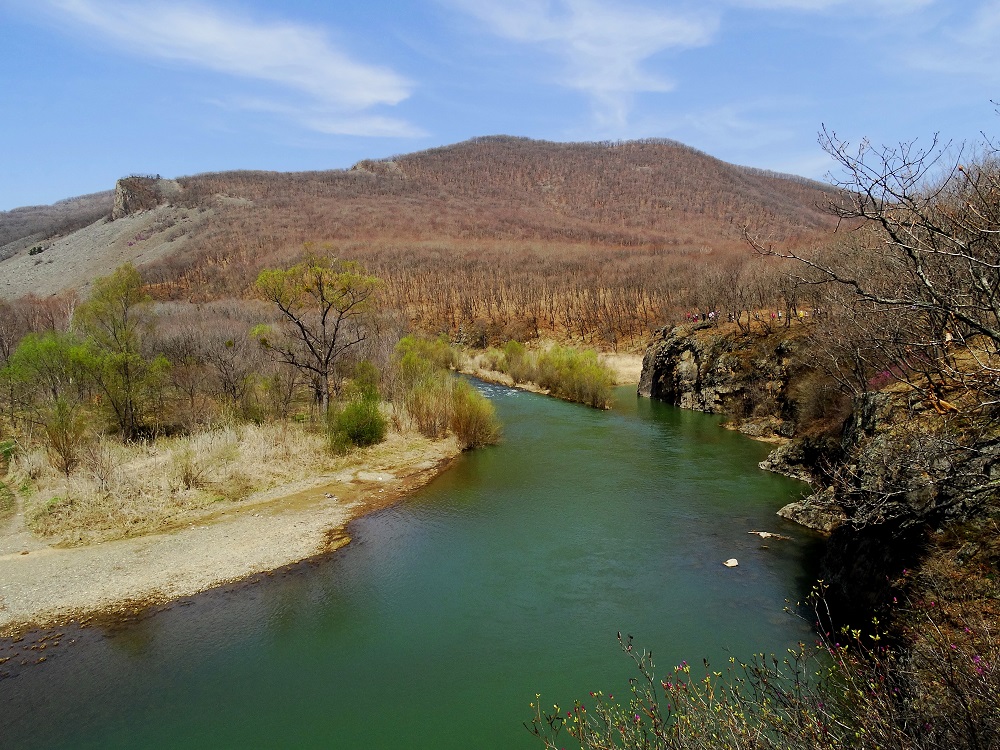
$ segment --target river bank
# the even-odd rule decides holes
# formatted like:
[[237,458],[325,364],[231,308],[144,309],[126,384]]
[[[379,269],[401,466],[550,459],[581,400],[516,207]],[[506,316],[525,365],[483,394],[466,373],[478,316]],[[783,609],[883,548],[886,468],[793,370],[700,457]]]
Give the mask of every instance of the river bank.
[[[516,382],[509,374],[490,368],[482,354],[477,354],[468,358],[465,364],[460,370],[463,374],[470,375],[484,381],[542,395],[551,395],[550,391],[533,382]],[[637,385],[640,381],[643,364],[643,354],[602,352],[598,356],[600,362],[610,369],[614,375],[614,385]]]
[[358,459],[336,474],[317,475],[277,486],[169,531],[84,546],[66,547],[37,538],[26,529],[23,514],[16,514],[0,528],[0,636],[8,637],[32,629],[59,626],[73,621],[84,622],[99,616],[123,615],[272,570],[336,549],[349,541],[345,529],[350,520],[393,503],[442,472],[461,451],[454,439],[434,441],[396,434],[375,449],[358,453]]
[[[350,541],[345,530],[349,521],[397,501],[444,471],[461,451],[454,438],[436,441],[395,434],[375,449],[357,453],[349,468],[285,483],[192,519],[171,530],[71,547],[62,539],[45,540],[28,531],[23,511],[0,525],[0,637],[9,637],[28,630],[132,614],[143,609],[268,572],[334,550]],[[640,355],[602,354],[601,358],[615,371],[618,384],[638,383],[641,366]],[[488,381],[512,385],[505,374],[474,368],[469,373]],[[538,387],[519,385],[520,389],[543,393]]]

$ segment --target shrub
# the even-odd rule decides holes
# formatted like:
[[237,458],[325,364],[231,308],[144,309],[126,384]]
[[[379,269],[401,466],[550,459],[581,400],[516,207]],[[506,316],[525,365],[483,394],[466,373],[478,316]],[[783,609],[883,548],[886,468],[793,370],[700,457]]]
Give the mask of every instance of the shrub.
[[789,395],[794,407],[796,426],[796,431],[800,434],[821,434],[831,432],[838,432],[850,414],[852,406],[851,398],[841,390],[833,380],[818,373],[810,373],[792,383]]
[[333,417],[330,432],[330,448],[335,453],[342,454],[349,446],[365,447],[377,444],[384,440],[387,432],[387,423],[379,408],[379,402],[377,397],[369,394],[348,403]]
[[599,361],[597,354],[594,350],[555,345],[543,352],[529,352],[520,342],[510,341],[504,345],[502,353],[497,358],[497,368],[508,375],[517,383],[534,382],[559,397],[602,409],[611,407],[614,373]]
[[538,356],[537,373],[538,383],[560,397],[586,404],[595,408],[609,408],[612,400],[612,390],[614,383],[614,374],[598,360],[597,353],[592,350],[580,350],[569,347],[554,346]]
[[443,437],[446,433],[450,418],[451,396],[451,375],[441,371],[429,373],[412,384],[403,397],[404,407],[413,419],[419,431],[428,438]]
[[492,403],[471,385],[467,380],[456,380],[452,388],[450,428],[465,449],[499,443],[501,429]]
[[[447,370],[460,365],[459,356],[443,336],[433,340],[420,339],[409,335],[398,343],[395,354],[394,401],[402,407],[422,434],[433,439],[445,436],[450,429],[465,449],[499,442],[500,426],[491,403],[469,383],[454,376]],[[515,343],[509,348],[522,347]]]
[[72,471],[79,463],[85,435],[87,430],[87,418],[79,407],[63,398],[59,398],[54,403],[42,423],[48,442],[47,448],[53,467],[68,477]]
[[445,369],[457,369],[461,363],[461,355],[455,348],[451,346],[447,337],[443,334],[434,339],[423,338],[416,336],[407,336],[400,340],[396,348],[396,358],[401,361],[415,358],[428,363],[436,368]]
[[507,374],[516,382],[523,382],[534,381],[537,377],[534,359],[529,356],[524,345],[516,341],[509,341],[502,347],[502,358],[499,363],[499,369]]
[[356,364],[352,378],[351,387],[353,392],[361,396],[377,397],[379,393],[379,387],[381,376],[378,367],[368,360],[362,360]]

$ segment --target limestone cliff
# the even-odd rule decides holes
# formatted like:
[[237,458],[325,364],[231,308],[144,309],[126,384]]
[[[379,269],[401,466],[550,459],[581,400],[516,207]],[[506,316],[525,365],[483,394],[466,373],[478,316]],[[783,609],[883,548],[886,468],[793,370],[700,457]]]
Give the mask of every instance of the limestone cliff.
[[159,177],[131,176],[119,180],[116,184],[111,219],[115,220],[141,211],[155,208],[163,202],[162,192],[159,188]]

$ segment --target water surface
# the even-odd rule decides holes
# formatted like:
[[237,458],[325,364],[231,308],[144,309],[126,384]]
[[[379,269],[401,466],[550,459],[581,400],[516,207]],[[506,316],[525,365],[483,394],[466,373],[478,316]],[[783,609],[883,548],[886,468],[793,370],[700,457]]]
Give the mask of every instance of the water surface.
[[[326,559],[307,563],[247,585],[201,595],[119,629],[84,631],[70,647],[67,636],[45,663],[0,681],[0,748],[535,748],[523,725],[537,691],[550,701],[568,702],[593,690],[624,693],[630,664],[614,642],[619,629],[653,651],[662,670],[678,662],[781,651],[809,634],[803,623],[782,610],[806,591],[816,540],[773,514],[803,486],[756,468],[768,447],[722,429],[715,418],[636,398],[632,388],[620,389],[615,410],[604,412],[485,384],[505,423],[504,444],[464,455],[453,468],[405,502],[352,524],[352,544]],[[751,529],[779,530],[795,539],[764,545]],[[741,562],[733,570],[720,564],[732,556]]]

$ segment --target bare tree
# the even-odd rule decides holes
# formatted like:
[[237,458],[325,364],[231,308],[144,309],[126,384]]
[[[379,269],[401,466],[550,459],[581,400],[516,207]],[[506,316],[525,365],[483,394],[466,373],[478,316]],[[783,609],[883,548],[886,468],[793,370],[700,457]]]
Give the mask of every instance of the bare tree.
[[941,392],[956,386],[976,396],[976,407],[989,408],[1000,402],[1000,164],[993,146],[967,164],[952,155],[950,144],[941,145],[936,138],[926,150],[912,142],[878,150],[865,140],[855,149],[824,128],[820,141],[842,170],[840,198],[830,208],[852,232],[851,241],[814,253],[777,250],[749,237],[758,251],[800,261],[806,270],[798,276],[804,283],[833,285],[833,298],[857,320],[866,320],[869,338],[866,357],[880,371],[922,390],[940,408]]

